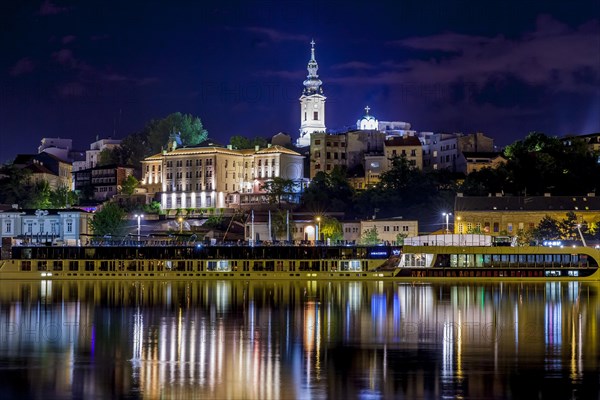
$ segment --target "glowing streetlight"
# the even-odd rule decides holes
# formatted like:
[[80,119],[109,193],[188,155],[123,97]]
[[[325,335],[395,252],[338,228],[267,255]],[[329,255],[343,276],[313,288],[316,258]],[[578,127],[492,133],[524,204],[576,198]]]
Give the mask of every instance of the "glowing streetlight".
[[453,213],[448,213],[444,212],[443,215],[444,217],[445,215],[446,223],[446,233],[450,233],[449,228],[449,218],[452,214]]
[[321,231],[320,224],[321,218],[319,216],[317,217],[316,218],[317,223],[316,228],[316,239],[317,241],[321,238],[319,236],[320,234],[320,229]]
[[142,214],[136,214],[135,216],[137,219],[137,240],[140,241],[141,229],[141,219],[145,216]]

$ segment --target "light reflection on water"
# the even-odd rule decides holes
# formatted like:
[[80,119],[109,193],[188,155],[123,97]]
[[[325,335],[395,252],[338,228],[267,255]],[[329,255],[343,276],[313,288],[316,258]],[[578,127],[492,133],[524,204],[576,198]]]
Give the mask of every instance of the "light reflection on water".
[[375,282],[143,282],[91,282],[69,283],[45,281],[39,282],[2,282],[0,286],[0,390],[6,397],[61,398],[205,398],[388,398],[484,398],[595,397],[599,391],[598,362],[598,284],[578,282],[526,283],[407,284]]

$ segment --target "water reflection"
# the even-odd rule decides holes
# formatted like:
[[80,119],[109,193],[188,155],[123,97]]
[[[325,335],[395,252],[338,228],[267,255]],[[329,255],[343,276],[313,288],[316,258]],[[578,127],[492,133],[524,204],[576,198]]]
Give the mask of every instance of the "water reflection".
[[0,390],[9,396],[46,397],[166,397],[263,398],[350,397],[392,397],[419,398],[442,397],[489,398],[554,396],[581,398],[598,394],[598,284],[574,282],[533,283],[410,284],[371,282],[130,282],[90,282],[70,283],[45,281],[0,283]]

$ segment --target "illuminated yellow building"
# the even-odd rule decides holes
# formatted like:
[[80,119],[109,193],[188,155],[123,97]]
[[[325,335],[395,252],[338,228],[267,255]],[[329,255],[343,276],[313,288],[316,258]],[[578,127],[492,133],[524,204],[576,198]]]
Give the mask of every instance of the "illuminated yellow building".
[[544,217],[548,216],[559,221],[564,220],[568,212],[575,212],[578,221],[593,222],[600,220],[600,198],[591,193],[586,196],[503,196],[499,195],[484,197],[477,196],[467,197],[460,194],[455,198],[454,227],[454,232],[459,234],[476,231],[497,236],[502,235],[516,235],[519,230],[529,231],[535,228]]
[[303,178],[303,156],[284,147],[275,145],[264,148],[238,150],[220,147],[188,147],[180,148],[174,147],[147,158],[142,163],[143,178],[141,182],[149,194],[158,195],[162,209],[197,208],[223,208],[262,202],[266,201],[262,187],[267,182],[278,176],[298,183],[296,190],[300,191],[300,184]]

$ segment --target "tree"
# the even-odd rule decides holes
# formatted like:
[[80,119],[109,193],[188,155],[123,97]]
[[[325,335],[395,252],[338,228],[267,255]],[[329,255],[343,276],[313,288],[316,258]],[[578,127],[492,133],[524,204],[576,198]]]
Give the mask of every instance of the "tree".
[[261,185],[261,189],[267,193],[269,200],[270,204],[278,204],[278,207],[281,208],[282,199],[287,196],[293,193],[296,185],[294,181],[292,180],[279,177],[275,177]]
[[95,236],[103,236],[107,235],[116,236],[123,236],[125,233],[126,223],[125,218],[126,214],[124,210],[116,204],[112,202],[105,202],[100,211],[96,211],[90,223],[90,224]]
[[65,208],[78,203],[79,202],[79,198],[76,192],[70,190],[65,186],[60,186],[60,187],[50,192],[49,200],[52,208]]
[[244,136],[236,135],[230,138],[230,144],[233,149],[239,149],[237,150],[246,149],[254,149],[256,145],[262,148],[267,147],[267,139],[261,137],[257,137],[250,139]]
[[333,242],[343,240],[343,230],[342,225],[339,220],[333,217],[325,216],[321,218],[321,234],[325,239],[329,239]]
[[538,241],[551,240],[556,240],[560,239],[561,235],[560,230],[560,225],[558,221],[550,216],[546,215],[532,231],[532,238]]
[[45,209],[50,208],[52,204],[50,200],[51,195],[52,191],[48,182],[44,180],[40,180],[32,184],[29,188],[28,195],[23,201],[23,207],[26,208]]
[[561,221],[558,225],[560,233],[561,238],[567,240],[574,240],[578,237],[578,233],[577,226],[579,222],[576,215],[573,211],[569,211],[566,215],[566,218]]
[[365,230],[361,235],[359,241],[360,244],[365,245],[376,245],[380,243],[380,239],[378,235],[377,227],[375,225],[373,228]]
[[354,190],[349,183],[345,169],[335,166],[329,174],[322,171],[317,173],[303,193],[301,203],[306,210],[316,213],[322,213],[327,210],[342,210],[351,215],[354,211]]
[[288,240],[287,235],[288,230],[287,221],[287,212],[283,210],[279,210],[271,213],[271,227],[273,234],[274,239],[281,239]]
[[158,153],[168,141],[169,136],[173,133],[179,133],[184,146],[189,146],[196,145],[204,141],[208,138],[208,133],[204,128],[200,119],[189,114],[183,114],[175,112],[160,120],[153,120],[149,122],[141,133],[147,138],[147,142],[151,153]]
[[404,244],[404,240],[408,235],[405,233],[399,233],[396,235],[395,244],[398,245],[402,245]]
[[139,181],[132,175],[128,175],[123,181],[121,187],[121,193],[125,195],[130,196],[134,193],[139,184]]
[[24,200],[28,197],[31,176],[31,172],[29,170],[20,168],[11,163],[3,165],[0,169],[0,203],[7,204],[22,204]]

